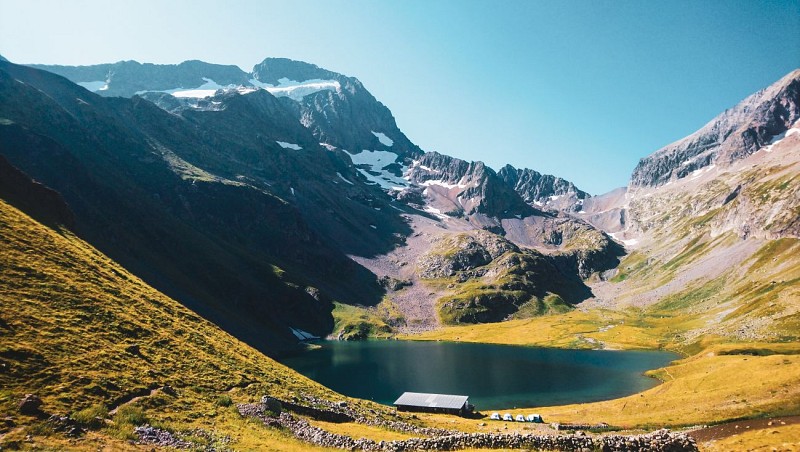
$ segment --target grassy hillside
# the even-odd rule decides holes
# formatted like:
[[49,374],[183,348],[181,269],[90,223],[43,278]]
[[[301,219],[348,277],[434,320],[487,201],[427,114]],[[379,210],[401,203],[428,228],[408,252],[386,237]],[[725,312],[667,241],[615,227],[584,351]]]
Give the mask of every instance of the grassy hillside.
[[[256,401],[266,393],[287,397],[300,392],[338,398],[334,393],[271,360],[150,287],[68,231],[45,227],[0,199],[0,412],[14,415],[0,426],[0,447],[109,448],[115,450],[127,447],[135,424],[149,422],[177,432],[199,427],[211,435],[201,441],[212,442],[231,436],[230,448],[252,449],[269,442],[271,448],[304,449],[305,445],[239,417],[231,403]],[[17,414],[17,402],[26,393],[36,394],[44,401],[43,412],[70,416],[91,424],[94,415],[107,418],[84,437],[70,440],[49,430],[42,418]],[[122,406],[113,416],[107,412]],[[26,435],[32,435],[32,442],[25,441]],[[167,384],[175,390],[162,389]]]

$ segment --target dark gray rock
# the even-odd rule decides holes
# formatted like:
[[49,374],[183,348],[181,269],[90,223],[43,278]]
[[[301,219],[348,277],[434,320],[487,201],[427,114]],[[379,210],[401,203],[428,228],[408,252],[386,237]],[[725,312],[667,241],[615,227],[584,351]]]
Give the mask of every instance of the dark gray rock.
[[434,180],[449,184],[457,185],[461,183],[467,186],[459,193],[456,201],[461,205],[465,206],[463,214],[468,215],[481,214],[496,218],[510,218],[516,216],[528,216],[539,212],[526,203],[497,173],[482,162],[469,162],[435,152],[428,152],[416,159],[416,163],[410,170],[408,176],[410,180],[418,184],[423,184],[427,181]]
[[32,415],[36,415],[42,413],[41,408],[43,404],[42,400],[38,396],[34,394],[25,394],[18,404],[18,410],[21,414]]
[[531,204],[535,202],[545,204],[551,196],[571,196],[576,199],[585,199],[590,196],[585,192],[579,189],[571,182],[556,176],[543,174],[531,169],[517,169],[510,165],[506,165],[499,170],[497,174],[503,180],[519,194],[525,202]]

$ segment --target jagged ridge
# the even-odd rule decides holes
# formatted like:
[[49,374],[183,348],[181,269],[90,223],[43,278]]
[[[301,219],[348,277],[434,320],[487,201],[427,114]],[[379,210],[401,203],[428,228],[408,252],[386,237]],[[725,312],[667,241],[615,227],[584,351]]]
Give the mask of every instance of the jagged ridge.
[[790,73],[772,85],[748,97],[731,109],[725,111],[692,135],[667,146],[640,160],[631,177],[630,187],[660,186],[672,180],[683,178],[697,170],[714,164],[726,165],[750,155],[769,143],[773,138],[789,129],[800,117],[800,68]]

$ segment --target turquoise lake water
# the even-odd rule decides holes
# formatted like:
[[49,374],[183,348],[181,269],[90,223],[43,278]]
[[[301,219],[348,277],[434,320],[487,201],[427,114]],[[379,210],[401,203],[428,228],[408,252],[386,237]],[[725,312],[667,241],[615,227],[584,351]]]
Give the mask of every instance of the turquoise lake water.
[[605,400],[633,394],[655,386],[659,381],[643,375],[645,371],[665,366],[680,356],[668,352],[646,351],[571,350],[486,344],[373,340],[357,342],[322,341],[319,348],[280,361],[306,376],[340,393],[389,405],[405,391],[467,395],[478,410],[544,406]]

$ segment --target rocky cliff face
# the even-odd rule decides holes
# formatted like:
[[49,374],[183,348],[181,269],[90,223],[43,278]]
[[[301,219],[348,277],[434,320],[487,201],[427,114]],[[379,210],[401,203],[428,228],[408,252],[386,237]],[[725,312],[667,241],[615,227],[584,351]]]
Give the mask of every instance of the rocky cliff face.
[[506,165],[498,171],[498,176],[502,179],[519,194],[526,203],[541,207],[545,206],[564,211],[580,211],[584,200],[589,197],[588,193],[580,190],[571,182],[556,176],[542,174],[532,169],[517,169],[510,165]]
[[629,252],[609,281],[591,284],[597,302],[605,306],[636,306],[646,312],[672,319],[686,318],[671,325],[678,331],[677,340],[690,343],[710,334],[737,340],[771,340],[794,336],[799,312],[798,297],[800,226],[800,124],[798,117],[800,71],[794,71],[771,86],[751,96],[692,135],[643,159],[635,171],[628,189],[587,200],[583,217],[623,243]]
[[365,150],[386,150],[402,157],[418,155],[422,151],[400,131],[390,111],[370,94],[359,80],[330,71],[308,63],[280,58],[267,58],[247,73],[235,66],[216,65],[198,61],[188,61],[175,65],[142,64],[134,61],[88,66],[68,66],[32,65],[34,67],[58,74],[100,95],[130,97],[142,94],[169,111],[188,108],[218,110],[219,106],[203,99],[218,92],[249,92],[262,89],[280,97],[286,108],[316,137],[317,142],[355,154]]
[[725,166],[752,154],[786,132],[800,117],[800,70],[795,70],[771,86],[750,96],[731,109],[727,110],[692,135],[659,150],[639,162],[632,175],[630,182],[631,187],[652,187],[664,185],[670,181],[684,178],[712,165]]
[[397,126],[394,118],[390,111],[369,92],[358,79],[323,69],[313,64],[280,58],[267,58],[261,63],[255,66],[252,73],[254,79],[264,83],[280,86],[281,81],[292,81],[301,82],[308,81],[333,82],[335,89],[322,89],[289,103],[290,97],[283,99],[296,113],[301,123],[310,130],[320,143],[355,154],[365,150],[380,150],[392,152],[401,157],[412,157],[423,152],[413,144]]
[[469,162],[434,152],[428,152],[416,159],[408,170],[407,178],[418,185],[425,187],[424,195],[437,199],[442,206],[439,210],[453,216],[481,214],[489,217],[500,218],[520,217],[531,215],[537,211],[523,201],[518,194],[501,179],[495,171],[480,162]]

